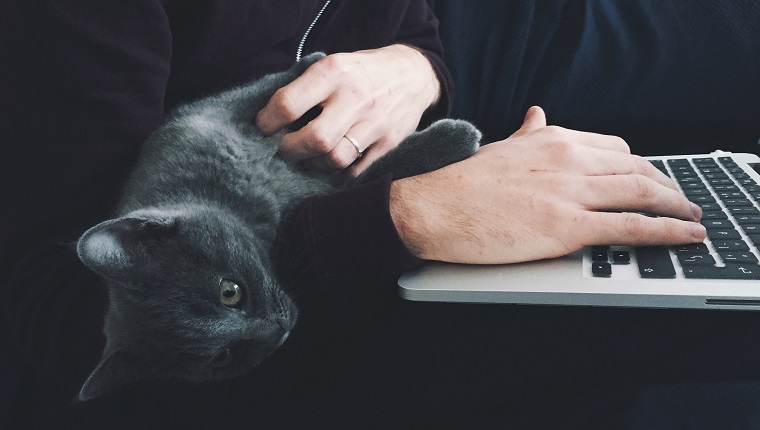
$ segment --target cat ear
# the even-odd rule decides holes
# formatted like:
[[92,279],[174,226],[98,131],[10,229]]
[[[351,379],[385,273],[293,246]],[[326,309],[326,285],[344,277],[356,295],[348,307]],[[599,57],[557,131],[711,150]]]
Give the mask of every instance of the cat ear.
[[138,381],[141,375],[136,356],[120,347],[104,357],[85,382],[80,391],[78,397],[80,401],[84,401],[92,399],[121,386]]
[[81,261],[93,271],[102,275],[115,278],[123,277],[140,266],[146,254],[146,246],[157,241],[165,240],[175,234],[177,222],[176,218],[160,218],[124,217],[103,222],[93,227],[84,233],[77,243],[77,253]]

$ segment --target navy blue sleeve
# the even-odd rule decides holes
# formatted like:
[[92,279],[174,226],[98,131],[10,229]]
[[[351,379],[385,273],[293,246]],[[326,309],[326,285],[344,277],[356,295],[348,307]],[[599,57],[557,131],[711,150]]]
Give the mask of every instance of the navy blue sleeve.
[[497,0],[474,3],[466,0],[430,0],[441,22],[441,32],[456,90],[455,116],[471,119],[482,128],[488,141],[503,139],[519,128],[528,106],[539,105],[545,109],[550,123],[565,127],[621,136],[629,142],[634,152],[644,155],[684,152],[703,152],[718,149],[755,152],[760,129],[760,4],[752,0],[726,0],[703,2],[664,2],[653,0],[635,0],[622,2],[559,0],[532,2],[513,0]]

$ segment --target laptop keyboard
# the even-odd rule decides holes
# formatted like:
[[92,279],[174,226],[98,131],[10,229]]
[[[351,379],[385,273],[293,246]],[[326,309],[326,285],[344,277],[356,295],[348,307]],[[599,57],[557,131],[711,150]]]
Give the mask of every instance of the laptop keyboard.
[[676,182],[688,199],[701,207],[703,214],[701,222],[707,229],[707,239],[704,243],[673,246],[652,246],[623,249],[616,247],[596,246],[591,248],[592,274],[596,277],[614,277],[616,265],[629,264],[632,259],[631,252],[635,253],[635,261],[641,278],[667,279],[672,278],[760,280],[759,249],[760,245],[760,187],[731,157],[703,158],[676,158],[665,160],[651,160],[652,164]]

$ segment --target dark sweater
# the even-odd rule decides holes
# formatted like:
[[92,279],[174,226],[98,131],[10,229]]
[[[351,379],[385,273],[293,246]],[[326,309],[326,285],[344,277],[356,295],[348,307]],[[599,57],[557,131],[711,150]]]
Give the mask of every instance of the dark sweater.
[[[87,227],[108,218],[119,196],[122,185],[147,135],[159,126],[168,110],[180,103],[245,82],[270,72],[284,69],[294,63],[298,42],[324,2],[315,0],[203,1],[134,0],[129,2],[80,0],[69,1],[15,0],[6,5],[0,85],[0,117],[4,150],[1,159],[3,205],[0,211],[0,300],[7,324],[30,362],[47,374],[78,382],[94,367],[104,344],[102,321],[107,302],[103,283],[80,263],[70,246]],[[307,201],[282,230],[283,246],[276,252],[278,264],[285,273],[299,273],[300,277],[284,279],[302,312],[297,329],[287,344],[294,349],[339,333],[333,329],[371,316],[387,299],[396,299],[393,280],[401,271],[420,263],[403,247],[390,218],[388,206],[389,178],[350,191]],[[442,98],[431,117],[448,111],[451,79],[443,64],[437,25],[424,0],[334,1],[309,35],[305,52],[320,50],[330,53],[380,47],[401,42],[418,47],[431,60],[441,82]]]

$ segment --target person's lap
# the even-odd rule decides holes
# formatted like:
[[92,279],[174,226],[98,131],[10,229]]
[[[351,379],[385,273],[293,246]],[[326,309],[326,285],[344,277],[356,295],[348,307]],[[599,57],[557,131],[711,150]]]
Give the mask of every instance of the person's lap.
[[157,428],[169,425],[202,428],[209,425],[256,425],[262,428],[299,428],[309,425],[379,427],[429,424],[529,424],[561,427],[566,420],[583,419],[593,404],[594,424],[602,427],[626,415],[626,411],[638,405],[641,387],[654,384],[721,382],[758,377],[759,348],[750,341],[760,333],[760,313],[482,305],[429,304],[397,301],[376,321],[348,332],[347,339],[289,362],[279,361],[276,352],[249,376],[214,384],[194,384],[160,381],[125,388],[116,393],[81,405],[41,381],[35,387],[49,392],[39,400],[30,386],[15,418],[39,428],[72,428],[76,426],[107,425],[111,428]]

